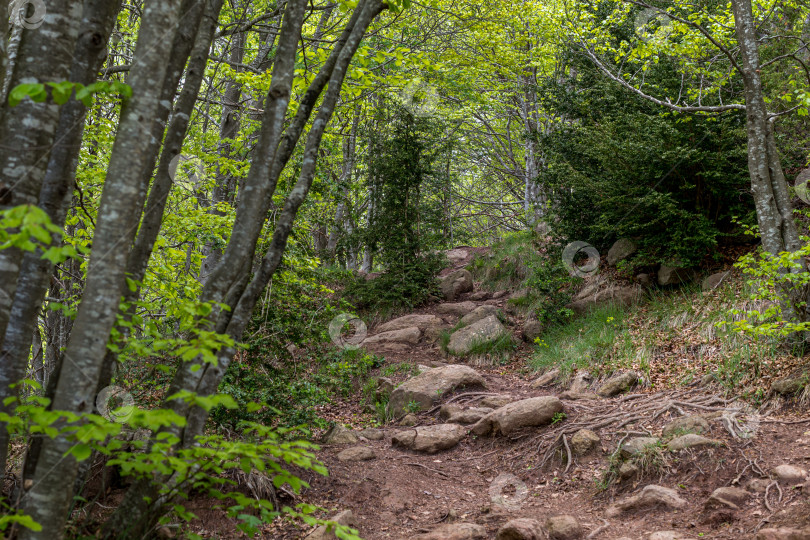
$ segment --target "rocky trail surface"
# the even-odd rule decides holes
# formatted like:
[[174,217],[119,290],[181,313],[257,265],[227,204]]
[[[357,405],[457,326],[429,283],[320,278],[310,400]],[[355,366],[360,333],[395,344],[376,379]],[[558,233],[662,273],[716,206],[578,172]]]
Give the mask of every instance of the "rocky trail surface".
[[[388,365],[399,362],[419,365],[419,372],[378,379],[378,392],[390,393],[388,408],[392,420],[381,428],[351,429],[339,425],[325,435],[319,456],[330,469],[330,477],[306,476],[312,487],[303,495],[306,502],[338,510],[335,520],[354,526],[365,539],[463,540],[602,539],[665,540],[705,538],[810,539],[810,418],[785,412],[765,415],[723,393],[706,379],[702,384],[656,393],[638,385],[640,373],[616,372],[606,380],[595,380],[581,371],[563,386],[557,384],[557,372],[528,376],[520,366],[462,354],[505,333],[530,334],[533,330],[508,305],[509,294],[476,291],[470,274],[459,268],[468,258],[456,252],[457,267],[447,271],[441,287],[447,301],[374,327],[363,346],[384,356]],[[331,532],[321,529],[313,531],[278,531],[281,538],[334,539]],[[461,319],[465,325],[452,334],[445,354],[437,344],[442,331],[454,328]]]

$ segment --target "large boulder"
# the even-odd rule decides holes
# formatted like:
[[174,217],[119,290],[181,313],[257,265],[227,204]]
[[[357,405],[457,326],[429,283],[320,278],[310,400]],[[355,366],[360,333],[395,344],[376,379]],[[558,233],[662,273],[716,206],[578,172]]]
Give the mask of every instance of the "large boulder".
[[501,323],[496,316],[491,315],[453,333],[446,349],[452,354],[462,356],[470,353],[475,346],[491,343],[508,334],[507,330]]
[[468,271],[464,269],[460,269],[442,278],[440,282],[440,288],[444,298],[451,301],[456,299],[459,295],[472,291],[474,286],[472,274]]
[[496,306],[488,305],[483,305],[478,307],[463,317],[462,317],[460,322],[466,325],[471,325],[481,320],[493,315],[497,315],[499,310]]
[[658,271],[658,284],[662,286],[678,285],[692,280],[695,276],[695,272],[690,268],[677,265],[670,266],[662,264]]
[[615,242],[608,252],[607,257],[607,261],[610,266],[614,266],[619,262],[625,260],[637,252],[637,245],[631,239],[623,238]]
[[457,424],[440,424],[429,426],[422,426],[396,433],[392,438],[392,446],[430,454],[449,449],[455,446],[466,436],[468,432],[467,428]]
[[420,410],[427,410],[431,408],[438,402],[442,395],[457,388],[474,386],[485,387],[485,382],[482,376],[470,367],[461,365],[447,365],[425,371],[403,383],[392,392],[389,399],[389,410],[393,416],[399,416],[405,411],[405,407],[412,401],[419,405]]
[[421,331],[418,327],[414,326],[412,327],[380,333],[369,337],[363,341],[363,345],[381,344],[390,343],[402,343],[417,344],[421,336]]
[[477,305],[473,302],[469,301],[457,303],[447,303],[439,304],[436,308],[437,313],[447,315],[458,317],[463,317],[469,313],[476,309]]
[[642,508],[659,508],[669,510],[673,510],[683,508],[688,502],[680,497],[675,490],[655,485],[648,485],[643,488],[639,494],[634,495],[612,505],[608,508],[606,513],[608,517],[615,517],[626,511]]
[[406,540],[486,540],[488,537],[485,528],[477,524],[463,523],[453,523],[442,525],[428,533],[408,536]]
[[415,327],[423,331],[429,327],[444,325],[443,319],[431,314],[411,314],[394,319],[379,326],[376,330],[379,333],[400,330]]
[[461,262],[467,258],[469,254],[467,250],[460,248],[455,248],[457,249],[452,249],[445,252],[445,255],[451,264],[457,264]]
[[563,411],[563,405],[558,398],[551,396],[546,396],[526,399],[510,403],[488,414],[472,427],[472,432],[477,435],[500,434],[507,435],[524,427],[541,426],[551,423],[556,415]]
[[332,445],[345,444],[353,444],[358,442],[358,435],[351,430],[340,424],[336,424],[327,431],[323,438],[323,443]]

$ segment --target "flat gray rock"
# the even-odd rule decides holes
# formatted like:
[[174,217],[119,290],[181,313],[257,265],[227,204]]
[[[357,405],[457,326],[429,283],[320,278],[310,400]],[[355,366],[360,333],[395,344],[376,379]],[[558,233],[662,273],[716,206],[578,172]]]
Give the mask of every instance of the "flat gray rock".
[[455,446],[467,435],[468,431],[466,428],[457,424],[438,424],[440,425],[422,426],[396,433],[392,439],[392,446],[429,454],[436,453],[440,451],[449,449]]
[[478,372],[468,366],[460,365],[447,365],[425,371],[403,383],[392,392],[389,399],[389,410],[393,416],[397,417],[404,413],[406,407],[412,402],[416,403],[420,410],[427,410],[433,407],[441,398],[444,394],[458,388],[475,386],[480,387],[486,387],[484,379]]
[[484,417],[472,428],[472,432],[477,435],[499,434],[506,435],[525,427],[541,426],[551,424],[556,414],[563,412],[563,405],[558,398],[551,396],[544,396],[516,401],[495,410]]
[[652,508],[654,507],[669,510],[673,510],[683,508],[688,502],[678,496],[676,490],[655,485],[648,485],[643,488],[639,494],[631,496],[610,506],[605,514],[609,517],[616,517],[626,511],[642,508]]
[[508,332],[495,315],[491,315],[453,333],[448,344],[447,349],[451,354],[458,355],[465,355],[470,353],[474,347],[485,344],[491,343],[508,334]]

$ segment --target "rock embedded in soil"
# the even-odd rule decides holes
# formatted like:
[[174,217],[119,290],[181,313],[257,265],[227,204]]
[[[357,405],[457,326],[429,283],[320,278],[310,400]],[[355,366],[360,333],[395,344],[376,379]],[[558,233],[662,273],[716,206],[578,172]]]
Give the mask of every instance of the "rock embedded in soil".
[[458,303],[447,303],[441,304],[436,307],[436,311],[441,314],[449,315],[461,318],[465,315],[476,309],[477,305],[473,302],[469,301]]
[[536,320],[532,319],[529,319],[524,322],[521,334],[524,341],[531,343],[537,338],[539,338],[543,333],[543,324]]
[[[313,532],[306,536],[306,540],[336,540],[337,538],[334,532],[334,529],[328,530],[327,526],[323,525],[314,530]],[[356,521],[351,510],[347,510],[337,514],[329,519],[329,520],[337,523],[342,526],[353,527],[355,526]]]
[[442,278],[440,282],[440,289],[444,298],[450,301],[454,300],[462,294],[473,291],[474,285],[472,274],[468,270],[460,269]]
[[772,382],[771,388],[773,391],[781,395],[788,395],[796,393],[803,389],[805,382],[803,379],[795,378],[783,378]]
[[326,432],[323,438],[323,443],[332,445],[353,444],[358,442],[358,435],[351,430],[340,424],[336,424]]
[[487,407],[495,409],[502,407],[506,405],[515,401],[514,396],[502,394],[500,395],[487,396],[478,403],[482,407]]
[[610,266],[614,266],[619,262],[631,257],[637,250],[637,244],[632,240],[627,238],[623,238],[616,241],[609,250],[607,256],[607,262]]
[[497,307],[490,305],[483,305],[476,308],[472,311],[461,318],[460,323],[467,325],[471,325],[492,315],[497,315],[499,310]]
[[575,376],[568,390],[573,393],[583,393],[588,391],[592,377],[590,373],[586,371],[579,371]]
[[401,540],[486,540],[488,537],[485,528],[477,524],[463,523],[454,523],[442,525],[428,533],[405,537]]
[[471,408],[460,410],[449,416],[446,421],[448,423],[460,424],[465,425],[475,424],[494,410],[492,408],[480,407],[471,407]]
[[380,333],[369,337],[363,341],[363,345],[383,344],[392,343],[399,343],[416,344],[419,342],[421,335],[421,331],[417,326]]
[[688,502],[678,496],[676,490],[655,485],[647,485],[642,489],[640,493],[629,497],[608,507],[606,514],[609,517],[615,517],[626,511],[642,508],[649,508],[656,507],[669,510],[673,510],[683,508]]
[[601,441],[600,437],[593,431],[586,429],[581,429],[572,435],[570,442],[571,450],[575,456],[585,456],[598,448]]
[[469,297],[471,301],[483,301],[487,300],[491,297],[491,293],[490,293],[486,291],[480,291],[472,293]]
[[691,433],[676,437],[667,443],[667,447],[669,451],[676,452],[696,448],[711,446],[719,446],[724,443],[721,441],[707,438],[696,434]]
[[552,422],[556,415],[563,411],[563,406],[558,398],[551,396],[544,396],[516,401],[495,410],[484,417],[472,428],[472,432],[477,435],[499,434],[507,435],[521,428],[546,425]]
[[534,519],[524,518],[517,518],[509,521],[497,530],[495,540],[545,540],[545,535],[540,522]]
[[337,459],[342,462],[354,462],[367,461],[376,459],[376,455],[372,449],[367,447],[351,447],[353,448],[348,448],[342,451],[337,455]]
[[600,399],[598,395],[592,392],[576,392],[569,390],[560,394],[560,399],[575,400],[596,400]]
[[658,284],[662,286],[678,285],[685,282],[690,281],[696,276],[692,269],[678,266],[661,265],[658,271]]
[[374,441],[383,440],[385,436],[385,432],[383,430],[374,428],[365,428],[359,432],[359,436],[364,437],[365,439]]
[[461,412],[464,408],[463,406],[453,403],[449,403],[441,405],[439,412],[439,418],[446,421],[450,417],[454,414]]
[[444,324],[443,319],[431,314],[410,314],[392,320],[381,325],[376,329],[378,333],[401,330],[413,327],[416,327],[423,331],[427,328],[433,326],[439,326]]
[[402,414],[409,403],[414,402],[418,405],[420,410],[427,410],[433,407],[445,393],[463,387],[485,387],[485,382],[482,376],[470,367],[461,365],[449,365],[441,367],[430,369],[410,379],[399,386],[391,393],[389,401],[389,410],[394,417]]
[[627,480],[635,476],[639,473],[639,467],[632,462],[628,461],[621,464],[619,468],[619,476],[621,480]]
[[659,439],[654,437],[636,437],[630,439],[623,444],[622,443],[621,452],[622,457],[627,458],[643,453],[645,449],[654,447],[659,444]]
[[413,413],[409,413],[402,418],[399,422],[399,426],[414,426],[418,424],[419,420],[417,416]]
[[447,346],[447,350],[452,354],[462,356],[468,354],[477,346],[492,343],[504,336],[508,335],[508,332],[496,316],[491,315],[466,327],[460,329],[453,333]]
[[715,290],[728,281],[731,273],[730,271],[726,271],[713,274],[707,277],[702,281],[701,285],[701,289],[705,292]]
[[467,428],[457,424],[438,424],[440,425],[424,426],[398,432],[392,438],[392,446],[429,454],[436,453],[440,451],[449,449],[455,446],[466,436],[468,432]]
[[707,433],[711,430],[708,421],[700,415],[690,415],[678,418],[667,424],[662,431],[662,436],[666,438],[690,433],[701,434]]
[[461,262],[469,256],[469,252],[467,250],[460,248],[455,248],[445,252],[445,255],[450,263],[456,264]]
[[810,540],[810,528],[800,529],[782,527],[778,528],[772,528],[762,529],[757,533],[756,540]]
[[805,469],[787,464],[776,466],[772,471],[773,476],[779,481],[787,483],[802,483],[807,477],[808,473]]
[[549,517],[546,522],[546,529],[551,540],[576,540],[582,537],[584,533],[581,525],[575,517],[568,515],[560,515]]
[[743,506],[750,497],[750,493],[743,489],[735,487],[721,487],[714,490],[714,491],[707,500],[705,504],[705,508],[729,508],[733,510],[737,510]]
[[647,538],[647,540],[693,540],[693,537],[689,536],[677,531],[658,531],[650,534]]
[[610,378],[604,383],[602,385],[597,392],[598,395],[604,397],[612,397],[624,392],[637,384],[639,377],[635,372],[630,371],[619,374]]
[[757,478],[749,480],[746,486],[747,490],[752,492],[763,493],[767,490],[768,485],[772,484],[772,480],[768,479]]
[[583,314],[599,306],[611,304],[617,304],[625,307],[629,307],[640,302],[643,298],[644,294],[642,289],[637,286],[617,287],[615,286],[598,292],[593,295],[570,303],[566,306],[577,314]]
[[546,372],[542,375],[533,381],[530,386],[533,388],[540,388],[552,384],[557,378],[560,374],[560,370],[556,368]]

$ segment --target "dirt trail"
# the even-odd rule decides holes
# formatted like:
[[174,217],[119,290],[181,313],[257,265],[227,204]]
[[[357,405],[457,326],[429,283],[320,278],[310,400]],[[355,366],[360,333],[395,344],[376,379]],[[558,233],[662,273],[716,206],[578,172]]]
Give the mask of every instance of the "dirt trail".
[[[810,468],[810,418],[805,415],[759,416],[754,410],[717,393],[717,388],[699,386],[661,393],[625,392],[611,398],[563,399],[564,418],[558,417],[552,426],[528,427],[504,436],[467,436],[454,448],[429,455],[392,447],[392,436],[411,427],[386,424],[382,441],[361,439],[352,445],[324,445],[319,455],[331,471],[328,479],[312,475],[306,478],[313,486],[302,497],[307,502],[338,510],[351,510],[361,536],[367,539],[414,538],[448,524],[464,522],[477,524],[485,529],[486,538],[496,538],[497,530],[513,518],[532,518],[544,525],[554,515],[573,515],[583,528],[578,538],[645,540],[658,530],[678,533],[660,538],[758,538],[758,531],[777,527],[810,528],[810,477],[785,481],[777,480],[773,469],[786,463],[806,471]],[[441,402],[473,407],[491,394],[508,396],[512,402],[531,397],[563,395],[567,388],[535,387],[522,362],[493,366],[445,356],[436,344],[420,344],[369,347],[386,357],[386,364],[469,364],[485,377],[486,389],[461,389],[441,395]],[[669,451],[664,440],[633,461],[642,469],[624,479],[618,478],[620,444],[638,437],[661,437],[663,427],[679,417],[701,415],[708,427],[700,434],[718,443],[677,452]],[[672,489],[685,503],[681,507],[649,506],[617,513],[610,506],[640,492],[647,484]],[[593,452],[578,456],[571,449],[573,432],[587,426],[600,437]],[[706,504],[715,489],[730,486],[742,488],[750,493],[738,504]],[[373,449],[375,460],[343,463],[336,455],[354,445]],[[442,423],[437,407],[419,414],[417,427]],[[278,537],[300,538],[303,532],[287,530]],[[810,531],[798,536],[772,536],[776,538],[810,538]],[[488,303],[503,308],[506,297]],[[456,302],[468,300],[475,292],[463,294]],[[415,313],[436,313],[435,306]],[[460,269],[470,258],[455,261]],[[598,385],[577,392],[593,392]],[[457,538],[438,535],[430,538]]]

